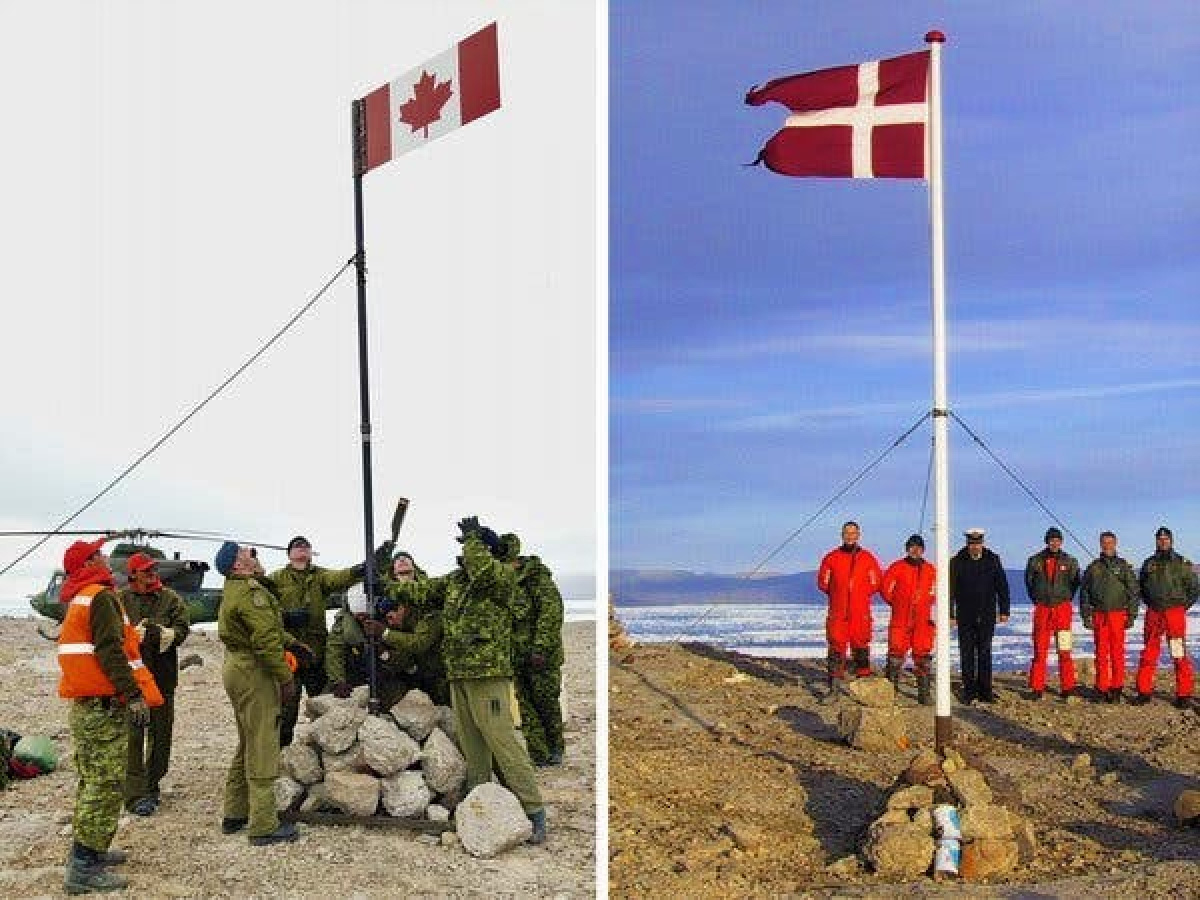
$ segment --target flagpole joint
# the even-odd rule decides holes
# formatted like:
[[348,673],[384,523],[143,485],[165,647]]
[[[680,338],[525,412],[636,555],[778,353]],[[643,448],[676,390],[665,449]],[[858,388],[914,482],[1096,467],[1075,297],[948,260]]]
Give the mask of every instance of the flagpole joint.
[[951,415],[949,409],[934,407],[931,411],[931,415],[935,418],[947,418]]

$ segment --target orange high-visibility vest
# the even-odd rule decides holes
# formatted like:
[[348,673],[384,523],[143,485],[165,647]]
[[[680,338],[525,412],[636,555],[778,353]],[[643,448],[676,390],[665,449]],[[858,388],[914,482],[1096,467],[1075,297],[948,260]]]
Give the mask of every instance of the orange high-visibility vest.
[[[111,697],[116,695],[116,689],[99,663],[92,638],[90,619],[90,606],[94,597],[105,588],[99,585],[88,585],[69,601],[58,642],[58,659],[62,674],[59,686],[59,696],[67,698]],[[123,649],[143,699],[149,707],[163,706],[164,699],[153,677],[140,658],[138,633],[128,619],[123,606],[118,599],[117,604],[123,618]]]

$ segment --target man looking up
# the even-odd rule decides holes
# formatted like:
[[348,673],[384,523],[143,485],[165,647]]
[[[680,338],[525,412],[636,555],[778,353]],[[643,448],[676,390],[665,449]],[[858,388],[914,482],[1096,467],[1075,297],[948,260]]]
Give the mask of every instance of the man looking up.
[[286,638],[278,605],[272,593],[259,581],[263,570],[252,548],[225,541],[215,557],[216,570],[226,577],[218,617],[218,635],[226,649],[221,677],[235,715],[239,743],[227,774],[224,794],[222,832],[229,835],[247,828],[250,843],[257,846],[296,840],[300,834],[293,823],[280,823],[275,805],[274,782],[279,773],[280,744],[278,727],[281,705],[293,699],[297,688],[285,656]]
[[[345,569],[331,570],[312,564],[312,545],[304,536],[296,535],[287,544],[288,565],[272,573],[268,578],[276,589],[284,628],[311,652],[311,659],[301,654],[301,666],[297,673],[299,684],[312,697],[324,691],[326,682],[325,651],[328,635],[326,609],[329,595],[346,589],[362,580],[365,574],[365,565],[361,564]],[[280,724],[280,744],[287,747],[291,742],[299,711],[300,693],[299,686],[291,699],[283,705]]]

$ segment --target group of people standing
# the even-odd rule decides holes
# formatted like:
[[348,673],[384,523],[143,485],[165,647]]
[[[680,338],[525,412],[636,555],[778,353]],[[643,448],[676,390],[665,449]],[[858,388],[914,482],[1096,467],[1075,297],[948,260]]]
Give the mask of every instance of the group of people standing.
[[[1063,533],[1055,526],[1046,530],[1044,548],[1028,558],[1024,574],[1025,587],[1033,606],[1033,649],[1029,672],[1031,699],[1040,700],[1046,691],[1050,645],[1057,651],[1061,695],[1068,698],[1078,693],[1072,646],[1072,618],[1076,599],[1083,625],[1093,632],[1095,643],[1095,688],[1101,701],[1120,703],[1125,683],[1125,633],[1135,624],[1142,603],[1146,608],[1144,644],[1139,660],[1133,704],[1142,705],[1152,700],[1154,677],[1165,640],[1175,672],[1175,706],[1186,709],[1192,704],[1195,671],[1186,646],[1186,612],[1200,595],[1200,582],[1190,561],[1174,550],[1172,530],[1164,526],[1155,531],[1156,550],[1137,571],[1117,553],[1117,535],[1107,530],[1099,536],[1099,555],[1082,570],[1077,560],[1062,549]],[[826,624],[829,685],[847,676],[847,655],[857,677],[870,676],[871,602],[876,593],[891,607],[885,675],[896,685],[907,655],[911,652],[919,703],[931,704],[931,667],[935,630],[936,568],[924,558],[924,539],[915,533],[906,542],[905,555],[883,571],[876,557],[859,543],[861,532],[857,522],[842,525],[842,544],[824,556],[818,571],[818,588],[830,598]],[[985,546],[985,531],[975,527],[964,532],[965,544],[949,562],[949,620],[958,633],[963,704],[996,702],[992,676],[992,642],[996,626],[1008,622],[1011,612],[1010,589],[1000,556]]]
[[[311,543],[301,535],[288,542],[288,565],[267,576],[253,546],[225,542],[216,555],[216,568],[225,578],[217,631],[225,649],[222,680],[235,714],[239,741],[226,778],[221,829],[227,835],[245,830],[256,847],[297,839],[297,828],[279,820],[273,792],[281,748],[292,742],[302,691],[348,696],[353,686],[366,682],[365,653],[374,653],[380,696],[391,705],[414,686],[453,708],[467,768],[467,791],[497,774],[521,802],[533,825],[533,843],[545,840],[547,821],[533,766],[561,764],[564,746],[560,700],[563,604],[549,569],[535,556],[522,556],[516,534],[500,536],[473,518],[460,521],[458,566],[444,577],[428,578],[409,555],[386,543],[374,554],[382,601],[375,610],[345,602],[331,631],[324,617],[330,595],[351,588],[364,578],[368,562],[337,571],[313,565]],[[121,889],[129,882],[109,868],[125,861],[127,854],[110,848],[122,807],[148,817],[159,809],[159,784],[169,765],[178,672],[177,649],[188,637],[189,623],[185,602],[158,578],[153,557],[137,552],[126,562],[130,585],[119,592],[101,541],[72,543],[64,555],[65,580],[60,598],[67,605],[59,641],[60,695],[72,702],[69,713],[79,784],[64,886],[73,894]],[[520,724],[513,713],[513,697],[519,699]]]

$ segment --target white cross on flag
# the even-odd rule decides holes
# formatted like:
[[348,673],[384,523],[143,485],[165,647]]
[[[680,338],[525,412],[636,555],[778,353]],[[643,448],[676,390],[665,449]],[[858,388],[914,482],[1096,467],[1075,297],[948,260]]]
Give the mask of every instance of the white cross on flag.
[[928,170],[926,131],[929,116],[928,83],[930,53],[926,50],[898,57],[780,78],[747,93],[746,103],[757,106],[773,100],[792,110],[783,128],[766,143],[755,162],[783,175],[869,178],[876,177],[925,178]]
[[366,137],[364,173],[404,153],[418,148],[500,107],[497,35],[497,25],[493,23],[435,57],[375,90],[362,99],[365,118]]

